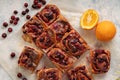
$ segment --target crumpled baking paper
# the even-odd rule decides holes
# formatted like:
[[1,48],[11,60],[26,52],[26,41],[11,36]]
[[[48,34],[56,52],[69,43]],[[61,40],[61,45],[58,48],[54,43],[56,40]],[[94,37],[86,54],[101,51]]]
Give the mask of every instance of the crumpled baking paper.
[[[94,79],[95,80],[115,80],[120,77],[120,44],[120,22],[119,23],[120,19],[119,17],[120,11],[119,12],[120,4],[119,6],[120,1],[118,0],[114,1],[114,0],[109,1],[109,0],[70,0],[51,0],[50,3],[55,4],[58,6],[61,11],[61,14],[65,16],[70,23],[74,28],[76,30],[80,33],[80,34],[93,49],[96,48],[101,48],[105,49],[110,50],[111,54],[111,62],[110,69],[107,73],[103,74],[94,74],[92,75]],[[24,41],[21,36],[22,35],[21,28],[24,23],[25,23],[25,19],[22,18],[22,19],[16,28],[14,28],[14,32],[9,35],[8,36],[6,39],[0,39],[0,64],[10,76],[12,80],[19,80],[16,75],[17,75],[18,72],[22,72],[23,75],[29,79],[27,80],[35,80],[36,78],[36,77],[35,73],[32,73],[23,69],[17,65],[17,61],[22,50],[24,46],[31,46],[35,48],[37,48],[32,44],[30,44]],[[80,17],[83,13],[86,10],[91,8],[91,9],[95,9],[99,14],[99,21],[105,20],[109,20],[115,23],[117,30],[116,37],[115,35],[114,39],[108,42],[101,42],[96,39],[95,34],[95,30],[85,30],[81,29],[80,24]],[[40,62],[39,67],[40,68],[45,67],[43,66],[54,67],[50,61],[44,56]],[[87,62],[86,57],[89,56],[89,51],[88,51],[83,55],[81,57],[76,64],[77,65],[83,64],[87,64]],[[10,56],[11,51],[16,53],[16,57],[12,59]],[[31,15],[35,15],[37,11],[32,10],[34,11],[30,12]],[[67,80],[64,75],[63,80]],[[30,0],[31,5],[32,4],[32,0]],[[2,33],[2,30],[0,30],[0,33]],[[15,2],[18,3],[19,1]],[[3,0],[6,1],[8,0]],[[6,5],[8,5],[7,3]]]

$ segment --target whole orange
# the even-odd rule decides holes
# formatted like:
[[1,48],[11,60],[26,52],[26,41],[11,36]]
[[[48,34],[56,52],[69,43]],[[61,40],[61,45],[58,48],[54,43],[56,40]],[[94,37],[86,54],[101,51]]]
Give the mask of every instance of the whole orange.
[[103,21],[99,23],[98,24],[96,28],[96,36],[98,40],[105,41],[109,41],[110,40],[115,36],[116,32],[116,28],[114,24],[110,21]]

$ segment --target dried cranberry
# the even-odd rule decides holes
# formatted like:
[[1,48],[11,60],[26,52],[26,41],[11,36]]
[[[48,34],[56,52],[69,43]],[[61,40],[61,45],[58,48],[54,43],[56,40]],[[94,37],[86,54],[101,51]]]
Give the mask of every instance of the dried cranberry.
[[26,11],[27,14],[29,11],[28,7],[25,11]]
[[14,58],[15,57],[15,53],[13,51],[10,56],[12,57],[10,58]]
[[30,19],[31,17],[32,16],[28,15],[27,14],[26,19]]
[[24,3],[24,7],[28,7],[28,3]]
[[34,4],[37,5],[38,4],[38,0],[34,0]]
[[22,74],[20,73],[18,73],[17,76],[18,78],[22,78]]
[[16,21],[19,21],[19,17],[16,17]]
[[7,21],[6,23],[5,21],[3,24],[4,27],[7,27],[8,25]]
[[10,20],[11,25],[13,22],[13,20]]
[[27,78],[23,78],[22,80],[27,80]]
[[37,7],[34,3],[32,6],[33,9],[36,9]]
[[6,32],[5,34],[4,32],[2,35],[3,38],[6,38],[7,36]]
[[20,14],[25,15],[26,13],[26,11],[22,11],[22,13]]
[[46,3],[46,1],[44,0],[42,0],[42,4],[45,5]]
[[14,25],[17,25],[18,23],[18,21],[14,21]]
[[13,14],[11,17],[12,20],[15,20],[15,16]]
[[35,5],[38,7],[36,8],[41,8],[42,5],[40,4]]
[[12,28],[8,28],[8,32],[12,32],[13,31]]
[[13,13],[16,14],[19,12],[16,10],[15,9]]

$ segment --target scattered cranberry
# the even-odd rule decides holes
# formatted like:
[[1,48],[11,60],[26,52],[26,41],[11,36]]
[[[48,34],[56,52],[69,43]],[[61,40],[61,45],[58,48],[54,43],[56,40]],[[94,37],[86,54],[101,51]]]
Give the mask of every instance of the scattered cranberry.
[[5,34],[4,32],[2,35],[3,38],[6,38],[7,36],[6,32]]
[[13,13],[16,14],[19,12],[16,10],[15,9]]
[[13,20],[10,20],[11,25],[13,22]]
[[25,15],[26,13],[26,11],[22,11],[22,15]]
[[28,7],[25,11],[26,11],[27,14],[29,11]]
[[27,7],[28,7],[28,3],[24,3],[24,6]]
[[36,8],[41,8],[42,5],[40,4],[35,5],[38,7]]
[[18,78],[22,78],[22,74],[20,73],[18,73],[17,76]]
[[36,9],[38,7],[34,4],[32,4],[32,8]]
[[26,19],[30,19],[31,17],[32,16],[28,15],[27,14]]
[[13,31],[12,28],[8,28],[8,32],[12,32]]
[[13,51],[10,56],[12,57],[10,58],[14,58],[15,57],[15,53]]
[[42,4],[45,5],[46,3],[46,1],[44,0],[42,0]]
[[19,17],[16,17],[16,21],[19,21]]
[[6,23],[5,21],[3,24],[4,27],[7,27],[8,25],[7,21]]
[[14,20],[15,18],[14,14],[13,16],[12,14],[11,19]]
[[17,25],[18,23],[18,21],[14,21],[14,25]]
[[34,4],[37,5],[38,4],[38,0],[34,0]]
[[22,80],[27,80],[27,78],[23,78]]

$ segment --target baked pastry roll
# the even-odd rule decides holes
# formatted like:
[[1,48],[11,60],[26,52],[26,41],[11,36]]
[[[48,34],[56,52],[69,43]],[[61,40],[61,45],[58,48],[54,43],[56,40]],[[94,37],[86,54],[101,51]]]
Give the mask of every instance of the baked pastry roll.
[[36,40],[35,45],[36,43],[36,46],[47,51],[48,50],[52,47],[55,43],[56,42],[52,31],[50,30],[46,30],[48,31],[45,31],[39,36],[38,37]]
[[70,54],[71,55],[72,55],[78,58],[82,55],[80,54],[83,54],[89,47],[85,41],[83,39],[78,33],[79,32],[74,31],[76,30],[72,30],[67,34],[65,35],[61,41],[60,46],[61,48],[69,52]]
[[90,65],[91,63],[92,72],[97,74],[102,73],[108,72],[108,71],[110,67],[110,52],[106,50],[101,49],[97,49],[95,50],[91,50],[90,55]]
[[67,71],[67,75],[69,80],[92,80],[92,78],[86,67],[83,65],[81,65],[77,67],[69,70]]
[[54,32],[56,40],[59,42],[65,34],[66,33],[70,32],[72,29],[72,28],[68,21],[61,15],[59,18],[60,19],[57,19],[51,26],[50,24],[50,29]]
[[68,56],[64,51],[58,48],[52,48],[47,54],[48,57],[55,65],[57,67],[62,71],[65,71],[72,67],[73,64],[76,60],[77,59],[71,56]]
[[50,68],[46,69],[41,69],[37,71],[37,77],[38,79],[36,80],[62,80],[62,75],[61,71],[56,68]]
[[60,13],[60,12],[56,5],[49,4],[44,7],[46,8],[44,8],[38,13],[36,15],[38,18],[48,25],[50,25],[52,23],[59,17]]
[[43,52],[39,50],[39,51],[36,50],[30,47],[26,46],[25,46],[20,56],[18,61],[18,65],[32,71],[34,71],[38,65],[39,62],[42,57],[43,53]]
[[46,27],[38,18],[34,17],[33,18],[29,20],[26,24],[23,25],[22,29],[23,35],[22,36],[25,41],[30,42],[35,41],[38,36],[43,32],[45,31]]

